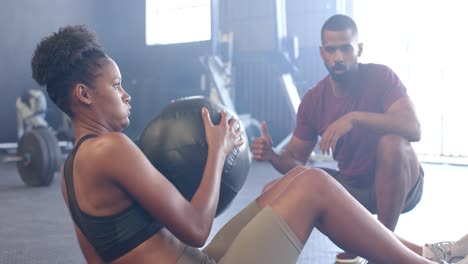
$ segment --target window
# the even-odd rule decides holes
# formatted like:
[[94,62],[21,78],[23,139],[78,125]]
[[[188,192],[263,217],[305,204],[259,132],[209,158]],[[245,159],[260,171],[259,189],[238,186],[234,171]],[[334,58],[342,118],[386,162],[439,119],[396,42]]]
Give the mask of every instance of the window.
[[459,0],[430,1],[418,0],[410,1],[402,0],[354,0],[354,17],[359,29],[359,40],[364,43],[362,62],[370,62],[386,64],[396,72],[405,84],[414,103],[422,126],[422,141],[413,144],[418,154],[445,157],[468,157],[468,123],[466,122],[468,90],[466,82],[468,54],[465,50],[468,44],[468,38],[465,33],[468,22],[468,18],[465,13],[467,2]]
[[146,0],[146,45],[171,44],[211,40],[211,5],[210,0]]

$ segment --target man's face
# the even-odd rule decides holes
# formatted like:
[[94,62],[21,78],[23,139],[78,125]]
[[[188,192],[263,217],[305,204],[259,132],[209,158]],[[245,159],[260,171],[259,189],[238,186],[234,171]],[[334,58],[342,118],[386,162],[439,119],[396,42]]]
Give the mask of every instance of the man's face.
[[353,71],[357,70],[357,60],[362,52],[362,44],[357,42],[357,36],[352,36],[352,31],[349,29],[342,31],[324,31],[322,38],[322,45],[320,48],[320,54],[331,76],[336,82],[341,83],[346,82]]

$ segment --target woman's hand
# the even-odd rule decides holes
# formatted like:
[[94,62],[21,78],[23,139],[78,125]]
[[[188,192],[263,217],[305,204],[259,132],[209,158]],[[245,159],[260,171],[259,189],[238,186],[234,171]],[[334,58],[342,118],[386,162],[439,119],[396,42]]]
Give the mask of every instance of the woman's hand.
[[215,149],[219,150],[226,156],[237,147],[239,147],[244,144],[243,131],[242,127],[237,119],[233,118],[228,119],[227,115],[225,111],[221,111],[221,119],[219,124],[215,126],[212,122],[210,117],[209,112],[204,106],[202,109],[202,116],[204,124],[205,130],[205,135],[209,148]]

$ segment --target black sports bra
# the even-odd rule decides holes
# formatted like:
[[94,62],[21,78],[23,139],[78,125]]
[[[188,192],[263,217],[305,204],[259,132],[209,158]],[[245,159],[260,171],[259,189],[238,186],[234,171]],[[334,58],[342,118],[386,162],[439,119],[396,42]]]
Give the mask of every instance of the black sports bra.
[[133,203],[130,207],[119,213],[109,216],[92,216],[82,212],[76,200],[73,181],[73,164],[76,153],[82,143],[89,138],[96,137],[96,135],[87,135],[81,138],[73,150],[68,156],[64,165],[64,176],[70,211],[74,221],[102,259],[107,262],[111,262],[124,255],[151,237],[160,230],[162,229],[162,225],[154,219],[137,203]]

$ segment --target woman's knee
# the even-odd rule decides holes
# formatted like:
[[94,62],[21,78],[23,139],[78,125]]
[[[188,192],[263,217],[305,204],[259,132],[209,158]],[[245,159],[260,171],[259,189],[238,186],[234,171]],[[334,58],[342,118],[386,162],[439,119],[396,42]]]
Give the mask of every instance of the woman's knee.
[[[297,169],[296,173],[288,173],[277,183],[265,193],[260,196],[257,200],[257,202],[261,207],[273,201],[280,196],[283,198],[288,197],[292,195],[291,199],[300,199],[304,201],[317,201],[327,196],[333,188],[334,188],[340,184],[331,176],[322,169],[314,168]],[[289,177],[287,181],[284,177]]]
[[328,190],[337,184],[336,180],[324,171],[324,170],[316,168],[309,168],[301,174],[297,176],[294,180],[294,187],[303,191],[305,194],[314,196],[318,195],[322,196],[326,194]]
[[293,179],[298,175],[302,173],[309,168],[302,166],[297,166],[289,171],[281,177],[278,178],[273,180],[268,183],[263,187],[262,192],[263,193],[270,189],[274,186],[280,185],[283,188],[287,186],[290,182]]

